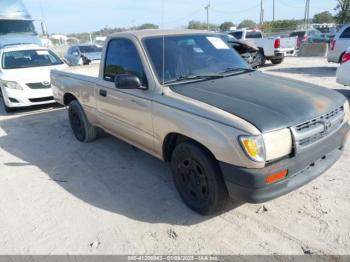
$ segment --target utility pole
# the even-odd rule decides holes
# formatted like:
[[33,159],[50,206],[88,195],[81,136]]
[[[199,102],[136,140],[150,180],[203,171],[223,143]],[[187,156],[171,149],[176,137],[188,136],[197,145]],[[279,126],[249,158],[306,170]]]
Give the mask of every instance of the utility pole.
[[211,7],[210,3],[206,6],[205,7],[207,14],[207,30],[209,31],[210,30],[209,15],[209,8]]
[[264,22],[264,15],[263,4],[263,0],[261,0],[260,13],[260,25],[262,26]]
[[273,0],[273,22],[275,22],[275,0]]
[[310,9],[310,0],[306,0],[305,11],[304,22],[306,29],[307,31],[309,27]]

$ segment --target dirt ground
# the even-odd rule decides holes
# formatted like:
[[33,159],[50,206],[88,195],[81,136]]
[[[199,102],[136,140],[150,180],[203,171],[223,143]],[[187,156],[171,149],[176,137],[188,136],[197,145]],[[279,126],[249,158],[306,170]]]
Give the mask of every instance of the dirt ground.
[[[58,107],[43,107],[19,111],[14,114],[7,114],[0,108],[0,254],[302,254],[306,253],[325,254],[350,254],[350,142],[346,144],[345,153],[339,162],[326,173],[306,186],[288,195],[262,205],[243,204],[238,206],[233,204],[229,211],[214,217],[202,217],[189,210],[181,201],[172,182],[169,166],[117,139],[107,136],[89,144],[78,143],[73,136],[68,123],[66,110]],[[335,83],[336,65],[328,64],[323,58],[289,58],[280,66],[266,66],[262,71],[314,83],[339,90],[350,98],[350,91]]]

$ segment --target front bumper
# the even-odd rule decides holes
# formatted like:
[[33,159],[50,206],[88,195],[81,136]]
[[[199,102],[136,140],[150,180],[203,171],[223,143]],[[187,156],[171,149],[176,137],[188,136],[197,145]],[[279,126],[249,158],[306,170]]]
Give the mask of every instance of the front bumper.
[[[306,184],[322,174],[332,166],[340,157],[342,153],[344,144],[350,129],[349,124],[344,124],[338,131],[323,140],[319,143],[310,146],[309,148],[295,156],[281,160],[277,162],[268,165],[264,168],[260,169],[250,169],[238,167],[224,163],[220,163],[221,168],[227,188],[231,197],[249,203],[262,203],[276,198],[286,194]],[[285,179],[270,185],[266,183],[266,177],[284,170],[288,170],[288,174]]]
[[52,90],[50,87],[49,89],[35,90],[31,90],[29,91],[25,90],[3,89],[3,96],[6,106],[15,108],[22,107],[27,107],[36,105],[40,105],[54,103],[56,102],[53,97]]

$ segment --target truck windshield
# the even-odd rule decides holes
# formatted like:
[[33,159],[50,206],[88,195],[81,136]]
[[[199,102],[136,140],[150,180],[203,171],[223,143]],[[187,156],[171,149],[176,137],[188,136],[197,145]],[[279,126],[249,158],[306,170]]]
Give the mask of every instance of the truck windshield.
[[[207,35],[192,35],[170,36],[165,36],[163,40],[163,36],[147,38],[143,41],[150,59],[159,81],[162,83],[170,82],[175,80],[184,78],[186,76],[216,75],[233,68],[246,70],[250,68],[242,58],[231,48],[223,41],[219,35],[209,34]],[[164,40],[164,60],[163,57],[163,42]]]
[[102,48],[94,45],[89,45],[85,46],[79,46],[79,49],[81,53],[93,53],[102,52]]
[[0,20],[0,35],[13,34],[24,34],[37,35],[34,25],[32,21],[24,20]]
[[36,67],[49,66],[63,64],[62,60],[55,54],[49,50],[26,50],[22,51],[17,51],[5,52],[3,56],[2,67],[4,69],[10,69],[27,68]]

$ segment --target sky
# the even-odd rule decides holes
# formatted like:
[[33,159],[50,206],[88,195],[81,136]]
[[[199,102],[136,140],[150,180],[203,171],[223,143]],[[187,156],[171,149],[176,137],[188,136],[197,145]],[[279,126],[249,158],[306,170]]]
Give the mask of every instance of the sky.
[[[61,33],[90,32],[100,30],[106,26],[111,27],[127,27],[139,25],[145,23],[153,23],[158,25],[162,28],[178,28],[182,26],[186,26],[190,20],[206,21],[206,12],[204,7],[208,4],[209,0],[97,0],[22,0],[34,19],[44,19],[47,23],[50,33]],[[210,0],[211,5],[209,15],[211,23],[220,24],[225,21],[231,21],[237,24],[244,19],[251,19],[258,22],[260,15],[260,0]],[[305,4],[305,0],[275,0],[276,19],[302,19],[304,16]],[[329,11],[333,13],[336,5],[336,0],[311,0],[310,7],[310,16],[323,11]],[[273,8],[273,0],[263,0],[264,4],[265,21],[272,20]]]

